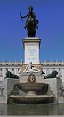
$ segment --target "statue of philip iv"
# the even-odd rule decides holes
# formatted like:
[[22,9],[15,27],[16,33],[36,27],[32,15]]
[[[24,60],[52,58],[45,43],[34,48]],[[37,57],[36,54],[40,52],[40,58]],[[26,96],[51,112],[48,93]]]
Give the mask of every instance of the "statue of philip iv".
[[33,7],[31,6],[29,6],[28,10],[29,10],[28,14],[26,16],[22,16],[20,11],[20,15],[22,22],[23,20],[22,19],[27,17],[26,24],[24,28],[27,29],[28,37],[35,37],[36,35],[36,29],[38,29],[38,22],[39,22],[36,18],[36,16],[34,12],[33,11]]

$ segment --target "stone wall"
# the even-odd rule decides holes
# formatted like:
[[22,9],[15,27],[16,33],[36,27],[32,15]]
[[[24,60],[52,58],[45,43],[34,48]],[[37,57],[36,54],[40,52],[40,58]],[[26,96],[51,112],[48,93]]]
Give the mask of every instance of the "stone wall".
[[0,84],[0,103],[7,103],[7,81],[6,83],[5,78]]
[[[49,84],[51,92],[55,95],[56,99],[55,102],[58,103],[60,102],[61,93],[62,81],[59,77],[57,78],[53,78],[45,79],[45,82]],[[63,101],[63,103],[64,103],[64,102]]]
[[9,97],[9,94],[10,96],[12,89],[13,91],[14,84],[18,83],[20,81],[17,79],[9,78],[5,78],[2,83],[2,87],[4,88],[3,93],[3,94],[4,95],[0,96],[0,103],[7,103],[7,101]]

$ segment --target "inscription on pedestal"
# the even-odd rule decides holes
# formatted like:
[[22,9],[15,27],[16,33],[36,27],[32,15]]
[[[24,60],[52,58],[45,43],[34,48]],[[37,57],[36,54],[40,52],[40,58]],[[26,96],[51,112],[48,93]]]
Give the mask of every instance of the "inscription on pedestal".
[[32,62],[34,64],[39,63],[39,43],[25,43],[25,63],[29,63]]

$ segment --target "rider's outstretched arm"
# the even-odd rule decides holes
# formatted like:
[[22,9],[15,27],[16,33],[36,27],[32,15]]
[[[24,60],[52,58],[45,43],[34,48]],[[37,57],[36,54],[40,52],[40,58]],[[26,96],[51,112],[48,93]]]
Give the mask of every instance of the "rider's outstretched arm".
[[28,14],[25,16],[21,16],[21,11],[20,14],[21,19],[24,18],[25,18],[29,15]]

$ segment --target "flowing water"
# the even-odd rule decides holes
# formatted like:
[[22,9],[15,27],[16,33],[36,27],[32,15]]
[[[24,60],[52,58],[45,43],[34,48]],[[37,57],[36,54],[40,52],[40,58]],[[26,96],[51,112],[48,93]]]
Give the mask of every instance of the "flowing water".
[[5,104],[0,104],[0,115],[64,115],[64,104],[7,104],[9,105]]

